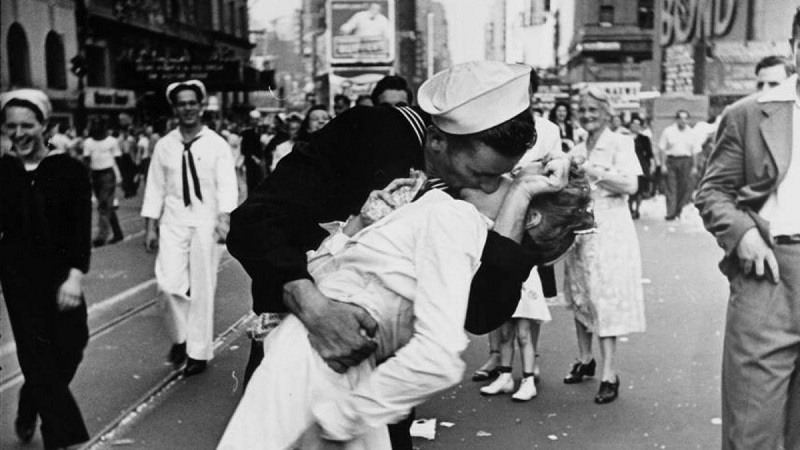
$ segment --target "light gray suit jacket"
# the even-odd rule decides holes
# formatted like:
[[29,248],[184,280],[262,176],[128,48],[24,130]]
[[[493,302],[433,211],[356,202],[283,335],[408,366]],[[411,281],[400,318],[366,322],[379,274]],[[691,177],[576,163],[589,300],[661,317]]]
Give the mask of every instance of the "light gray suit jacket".
[[[695,202],[707,228],[727,254],[720,264],[721,271],[730,277],[738,265],[736,248],[743,235],[755,226],[767,243],[772,246],[769,222],[758,214],[771,193],[775,191],[785,176],[791,162],[792,144],[792,111],[795,101],[785,101],[771,91],[776,89],[749,96],[726,108],[718,128],[714,149],[710,156],[704,177],[700,183]],[[796,83],[796,76],[786,81]]]

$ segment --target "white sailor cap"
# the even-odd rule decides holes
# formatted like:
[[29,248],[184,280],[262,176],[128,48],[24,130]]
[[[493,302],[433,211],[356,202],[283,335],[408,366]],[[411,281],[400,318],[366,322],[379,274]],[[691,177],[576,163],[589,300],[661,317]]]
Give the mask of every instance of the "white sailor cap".
[[25,88],[13,90],[0,94],[0,109],[4,108],[9,101],[14,100],[19,100],[30,104],[37,109],[44,121],[48,120],[52,112],[52,106],[50,100],[44,92],[36,89]]
[[476,133],[490,128],[509,120],[530,107],[529,90],[531,67],[524,65],[482,60],[459,64],[436,74],[420,87],[418,95],[419,106],[430,115],[434,124],[443,131],[452,134],[460,135]]
[[187,81],[171,83],[166,89],[166,96],[167,100],[171,105],[174,104],[173,93],[177,94],[178,91],[186,89],[192,90],[197,93],[199,102],[203,102],[207,96],[205,85],[200,80],[187,80]]

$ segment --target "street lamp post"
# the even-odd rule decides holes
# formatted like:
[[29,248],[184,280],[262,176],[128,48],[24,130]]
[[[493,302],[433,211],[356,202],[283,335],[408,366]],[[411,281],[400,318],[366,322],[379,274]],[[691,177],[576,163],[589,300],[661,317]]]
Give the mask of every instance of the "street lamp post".
[[85,91],[85,79],[87,70],[85,46],[88,29],[88,12],[86,7],[85,0],[76,0],[75,6],[78,54],[71,59],[72,66],[70,70],[78,79],[78,100],[74,115],[76,128],[80,133],[86,126]]

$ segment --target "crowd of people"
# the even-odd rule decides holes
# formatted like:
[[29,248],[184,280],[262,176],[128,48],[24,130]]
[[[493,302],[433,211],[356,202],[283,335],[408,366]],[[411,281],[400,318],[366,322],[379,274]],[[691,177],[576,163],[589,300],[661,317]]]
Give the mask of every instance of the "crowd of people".
[[[723,448],[795,448],[800,436],[790,425],[797,415],[797,304],[799,221],[792,191],[800,182],[800,167],[791,162],[799,147],[791,132],[796,129],[797,80],[783,60],[765,61],[755,70],[765,91],[734,104],[721,116],[690,127],[688,110],[675,111],[675,122],[655,141],[646,118],[635,115],[625,122],[603,90],[584,88],[571,104],[557,103],[547,114],[534,103],[539,79],[529,66],[488,61],[458,64],[431,77],[415,96],[403,78],[388,75],[364,98],[335,97],[331,108],[317,104],[301,114],[263,116],[257,109],[242,121],[204,121],[206,86],[196,79],[168,85],[165,94],[175,116],[161,134],[151,126],[111,127],[98,119],[81,135],[49,124],[53,107],[44,92],[32,89],[11,90],[1,97],[4,145],[0,158],[0,277],[25,382],[21,388],[15,430],[21,442],[31,441],[39,419],[45,448],[67,448],[90,438],[69,386],[88,342],[87,311],[81,283],[89,268],[91,249],[124,239],[115,211],[117,186],[131,198],[144,186],[145,249],[157,253],[154,269],[170,343],[167,359],[187,377],[204,372],[213,356],[213,310],[221,245],[225,245],[252,278],[254,322],[243,397],[217,447],[221,449],[318,448],[333,443],[347,448],[410,449],[415,407],[462,380],[467,333],[489,334],[489,359],[471,375],[483,395],[511,394],[515,402],[534,399],[541,370],[536,359],[542,325],[551,319],[548,303],[558,293],[552,265],[563,260],[562,298],[573,314],[577,340],[575,360],[562,382],[580,383],[600,372],[595,404],[609,404],[621,396],[617,341],[623,336],[646,331],[640,248],[634,224],[643,199],[664,191],[668,222],[680,217],[683,207],[695,200],[708,228],[727,252],[721,267],[732,283],[723,365]],[[524,376],[516,386],[511,368],[518,347]],[[92,197],[98,212],[97,233],[91,236]],[[800,11],[791,30],[800,35]],[[600,364],[593,354],[595,336],[599,345]],[[761,306],[767,297],[776,305]]]

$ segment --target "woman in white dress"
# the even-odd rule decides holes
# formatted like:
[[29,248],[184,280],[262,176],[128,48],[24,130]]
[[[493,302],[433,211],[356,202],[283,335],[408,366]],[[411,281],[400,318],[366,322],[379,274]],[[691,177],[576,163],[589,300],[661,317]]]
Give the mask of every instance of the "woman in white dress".
[[574,249],[566,255],[564,290],[565,300],[574,313],[580,357],[564,380],[566,384],[580,383],[585,377],[594,375],[596,365],[592,355],[592,336],[596,334],[599,338],[603,362],[601,384],[594,402],[601,404],[614,401],[618,397],[619,381],[615,363],[617,337],[631,333],[645,331],[643,293],[641,285],[641,257],[635,228],[627,206],[628,195],[635,193],[642,170],[636,155],[632,138],[613,132],[607,127],[613,115],[609,99],[604,92],[590,89],[581,94],[579,111],[581,124],[588,133],[587,141],[576,146],[569,154],[573,161],[581,161],[591,184],[594,214],[597,222],[597,233],[578,236]]
[[[364,228],[366,208],[323,242],[318,250],[309,254],[309,270],[323,295],[364,307],[380,325],[375,336],[377,351],[361,364],[340,375],[329,368],[308,342],[307,331],[295,316],[287,316],[264,340],[265,361],[257,368],[217,448],[222,449],[258,449],[319,448],[331,440],[348,449],[390,449],[386,424],[405,418],[411,408],[460,381],[466,364],[459,357],[469,341],[463,328],[471,279],[478,267],[486,236],[511,182],[507,179],[496,193],[482,196],[478,206],[455,199],[440,190],[429,190],[417,200],[395,210]],[[541,210],[531,206],[527,224],[530,246],[547,255],[565,251],[574,239],[574,230],[594,225],[588,209],[589,190],[573,189],[554,194],[541,194]],[[566,198],[576,211],[565,225],[559,216],[549,220],[546,209]],[[556,227],[562,239],[539,239]]]
[[546,303],[538,271],[535,267],[523,286],[518,306],[511,319],[499,328],[501,337],[500,352],[500,362],[497,368],[499,375],[494,381],[480,388],[480,394],[485,395],[494,395],[513,392],[514,388],[514,381],[512,377],[512,365],[514,354],[514,340],[519,347],[522,370],[522,377],[519,388],[512,396],[513,401],[529,401],[538,394],[536,384],[539,374],[539,369],[536,363],[536,348],[541,324],[551,321],[549,309]]

